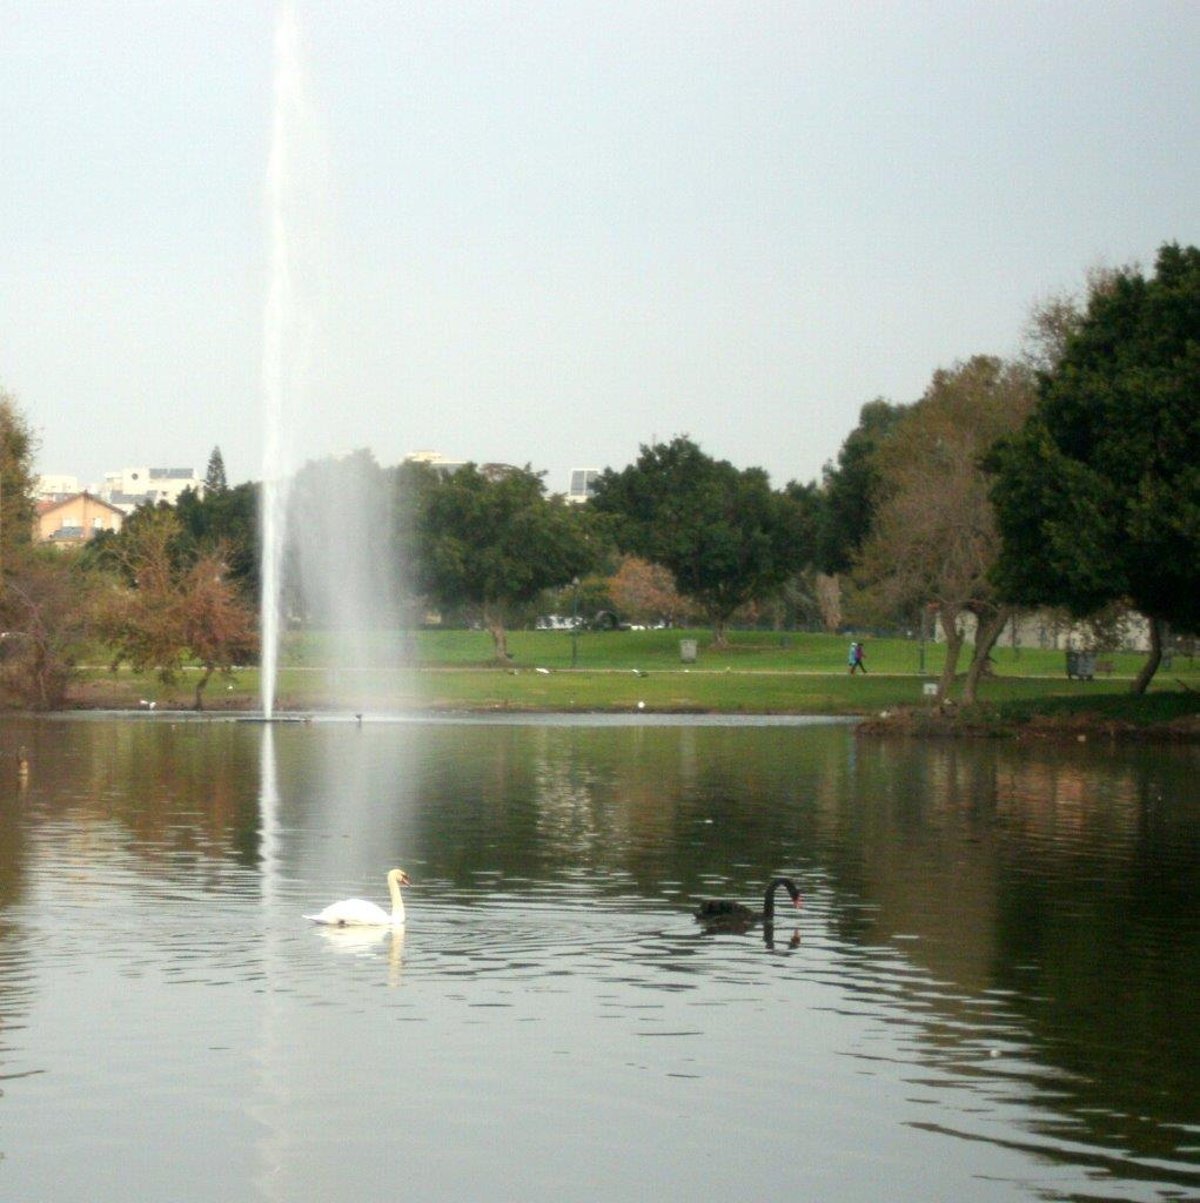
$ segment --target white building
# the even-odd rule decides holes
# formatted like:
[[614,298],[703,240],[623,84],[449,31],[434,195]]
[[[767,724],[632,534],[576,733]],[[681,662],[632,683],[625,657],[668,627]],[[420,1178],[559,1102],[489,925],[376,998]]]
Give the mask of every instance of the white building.
[[[1019,612],[1008,623],[999,641],[1000,646],[1064,650],[1094,647],[1098,631],[1086,620],[1073,620],[1060,611],[1043,609]],[[1150,645],[1149,624],[1145,617],[1135,611],[1128,610],[1104,632],[1107,641],[1123,650],[1147,652]],[[965,612],[959,616],[958,627],[968,641],[973,643],[977,623],[974,615]],[[934,621],[934,642],[944,642],[945,633],[939,616]]]
[[76,495],[82,491],[77,477],[65,474],[42,474],[37,478],[36,487],[36,496],[39,501],[60,501]]
[[601,474],[599,469],[573,469],[571,473],[571,481],[566,497],[567,501],[574,504],[581,504],[589,499],[593,495],[595,483]]
[[466,465],[467,461],[451,460],[439,452],[430,450],[423,450],[405,454],[405,462],[426,464],[443,476],[450,476]]
[[168,468],[132,467],[105,474],[104,483],[97,492],[100,498],[126,513],[130,513],[143,503],[156,504],[162,500],[173,506],[185,490],[190,489],[203,493],[204,482],[192,468]]

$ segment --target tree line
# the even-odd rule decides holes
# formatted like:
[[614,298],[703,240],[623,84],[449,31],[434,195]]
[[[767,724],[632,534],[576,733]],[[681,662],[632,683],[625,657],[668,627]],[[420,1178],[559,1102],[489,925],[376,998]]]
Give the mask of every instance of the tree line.
[[[1162,246],[1152,274],[1133,268],[1091,274],[1082,296],[1056,296],[1035,307],[1023,355],[1013,361],[982,354],[936,370],[916,402],[869,401],[819,482],[773,488],[766,472],[716,459],[686,435],[642,448],[635,463],[602,472],[586,505],[569,505],[532,468],[469,464],[450,474],[417,462],[382,468],[368,452],[306,464],[289,487],[293,530],[322,532],[307,552],[297,540],[285,558],[285,609],[291,621],[318,627],[331,621],[338,594],[303,588],[306,556],[321,556],[324,580],[349,581],[345,566],[355,553],[370,566],[364,590],[401,599],[403,612],[377,608],[380,622],[475,622],[490,631],[498,661],[507,657],[506,633],[542,610],[637,621],[706,622],[719,646],[735,621],[914,627],[936,618],[948,643],[942,695],[961,673],[964,700],[973,700],[998,637],[1018,608],[1051,607],[1095,621],[1113,606],[1135,609],[1150,622],[1151,651],[1133,689],[1143,691],[1155,673],[1168,630],[1196,633],[1200,620],[1200,249]],[[200,663],[196,705],[210,677],[256,655],[259,578],[258,485],[228,486],[219,450],[211,456],[204,491],[185,493],[175,507],[142,507],[114,534],[101,534],[74,554],[32,545],[34,440],[14,397],[0,393],[0,691],[21,705],[58,706],[83,651],[172,677],[185,661]],[[369,528],[351,530],[349,512],[371,515]]]

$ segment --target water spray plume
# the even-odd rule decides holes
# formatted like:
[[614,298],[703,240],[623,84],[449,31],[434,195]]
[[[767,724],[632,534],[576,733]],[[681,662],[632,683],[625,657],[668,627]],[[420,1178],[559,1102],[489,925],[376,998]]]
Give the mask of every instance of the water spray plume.
[[283,612],[282,563],[287,521],[288,486],[292,465],[287,436],[300,401],[303,347],[296,301],[294,233],[289,224],[297,216],[291,199],[295,186],[294,150],[297,130],[304,116],[303,81],[296,23],[291,7],[284,4],[278,14],[275,41],[273,121],[266,191],[266,212],[269,255],[262,369],[264,449],[261,513],[262,548],[261,577],[261,701],[264,717],[271,718],[274,713]]
[[261,705],[264,719],[274,719],[285,617],[295,616],[312,632],[319,631],[327,660],[326,698],[361,710],[365,680],[385,664],[388,642],[397,632],[403,586],[392,525],[385,517],[393,512],[392,480],[367,450],[331,454],[300,467],[293,440],[314,434],[309,393],[312,362],[327,293],[326,158],[321,126],[308,99],[300,30],[290,5],[279,10],[275,41],[273,121],[265,200],[269,255],[262,367],[264,455],[261,512]]

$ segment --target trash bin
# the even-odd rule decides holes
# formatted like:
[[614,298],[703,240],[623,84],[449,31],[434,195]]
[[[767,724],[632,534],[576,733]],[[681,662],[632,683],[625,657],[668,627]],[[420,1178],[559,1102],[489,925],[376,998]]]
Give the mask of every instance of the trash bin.
[[686,664],[695,663],[697,659],[697,641],[693,639],[684,639],[680,641],[680,648],[681,662]]
[[1066,669],[1068,678],[1086,680],[1091,681],[1094,677],[1096,656],[1092,653],[1068,650],[1066,654]]

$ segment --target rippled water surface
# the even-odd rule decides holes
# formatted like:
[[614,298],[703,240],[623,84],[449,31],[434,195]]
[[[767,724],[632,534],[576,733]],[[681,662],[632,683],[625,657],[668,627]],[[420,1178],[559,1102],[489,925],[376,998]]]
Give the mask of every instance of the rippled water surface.
[[[199,723],[140,718],[3,722],[0,764],[26,746],[32,774],[0,777],[0,1198],[113,1200],[660,1199],[804,1197],[819,1200],[1153,1200],[1200,1197],[1200,759],[1192,750],[866,742],[844,724],[533,722]],[[776,872],[801,882],[805,907],[769,932],[706,934],[690,915],[699,897],[754,899]],[[349,894],[387,902],[383,874],[395,864],[413,877],[405,932],[318,930],[300,915]]]

